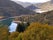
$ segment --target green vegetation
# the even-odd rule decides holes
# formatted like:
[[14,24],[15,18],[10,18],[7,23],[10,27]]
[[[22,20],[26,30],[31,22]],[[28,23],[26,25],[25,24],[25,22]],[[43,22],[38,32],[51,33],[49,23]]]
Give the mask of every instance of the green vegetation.
[[22,24],[18,24],[18,26],[16,30],[16,31],[21,32],[23,32],[25,30],[25,26],[22,22]]
[[8,27],[11,23],[13,19],[12,18],[8,18],[10,19],[7,19],[0,21],[0,40],[8,40],[8,35],[10,34],[9,31]]
[[8,26],[6,26],[2,25],[0,28],[0,40],[8,40],[8,34],[9,34],[8,30]]
[[17,38],[19,34],[19,32],[13,32],[9,35],[9,39],[7,40],[15,40],[16,36]]
[[[36,23],[32,23],[25,32],[21,35],[22,39],[23,40],[53,40],[53,31],[52,33],[53,29],[53,26],[49,26],[48,24],[44,24]],[[17,40],[18,40],[18,39],[17,38]]]
[[53,40],[53,26],[51,26],[47,24],[35,23],[31,23],[29,27],[28,25],[28,27],[25,31],[20,33],[16,31],[16,32],[11,33],[10,36],[9,40]]
[[[16,32],[9,33],[8,31],[9,31],[7,27],[8,26],[4,26],[0,28],[0,40],[53,40],[53,26],[51,26],[47,24],[43,24],[36,22],[38,23],[33,22],[35,23],[31,23],[24,31],[24,33],[22,30],[20,33],[18,29]],[[24,27],[22,24],[21,27]],[[21,30],[21,28],[19,29]],[[20,26],[19,25],[19,27],[20,27]]]
[[30,24],[28,23],[30,22],[25,23],[21,22],[23,23],[19,23],[17,27],[16,31],[20,32],[24,32]]

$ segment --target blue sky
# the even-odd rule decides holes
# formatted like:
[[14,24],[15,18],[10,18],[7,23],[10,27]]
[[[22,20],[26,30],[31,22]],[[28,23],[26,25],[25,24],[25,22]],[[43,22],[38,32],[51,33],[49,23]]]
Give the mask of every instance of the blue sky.
[[17,1],[26,2],[37,3],[41,3],[46,2],[51,0],[11,0],[17,2]]

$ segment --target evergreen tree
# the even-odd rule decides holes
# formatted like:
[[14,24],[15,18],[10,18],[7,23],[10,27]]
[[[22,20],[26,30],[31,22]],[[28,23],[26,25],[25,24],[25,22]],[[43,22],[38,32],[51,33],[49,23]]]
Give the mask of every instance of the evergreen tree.
[[17,27],[16,31],[21,32],[23,32],[25,29],[25,27],[23,23],[20,24],[20,22]]

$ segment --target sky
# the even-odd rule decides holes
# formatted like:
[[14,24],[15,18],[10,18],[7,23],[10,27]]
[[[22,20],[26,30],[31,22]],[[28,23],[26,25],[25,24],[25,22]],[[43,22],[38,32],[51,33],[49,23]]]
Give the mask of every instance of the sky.
[[46,2],[51,0],[11,0],[16,2],[17,1],[25,2],[36,3],[41,3]]

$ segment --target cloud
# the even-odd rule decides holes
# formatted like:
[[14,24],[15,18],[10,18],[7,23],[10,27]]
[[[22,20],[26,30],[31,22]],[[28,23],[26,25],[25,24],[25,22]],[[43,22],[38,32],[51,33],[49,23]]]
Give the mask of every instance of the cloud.
[[32,2],[36,3],[40,3],[41,1],[41,3],[46,2],[51,0],[12,0],[14,1],[18,1],[25,2],[29,2],[34,3]]

